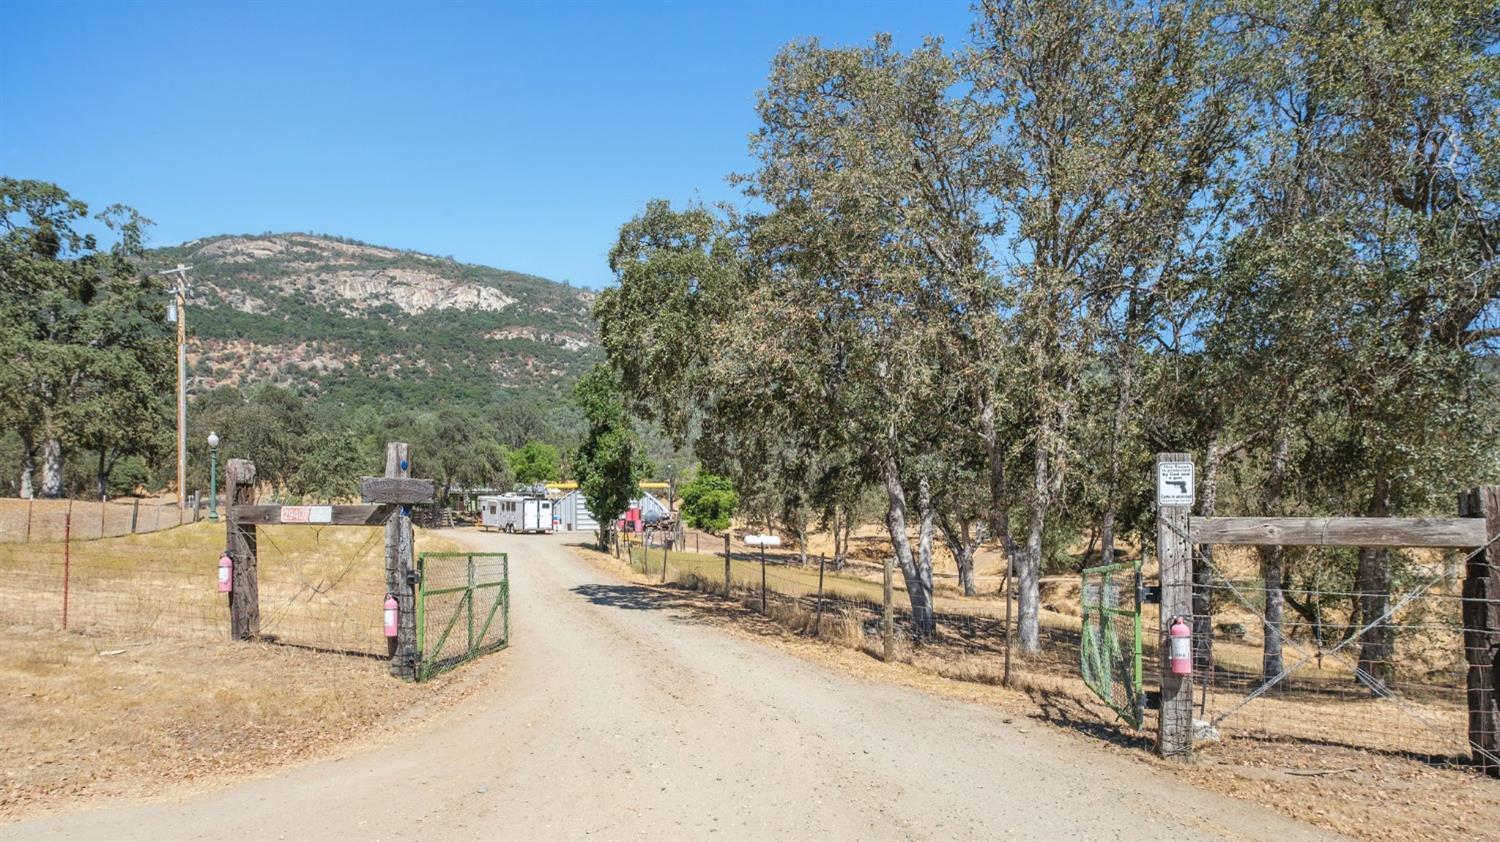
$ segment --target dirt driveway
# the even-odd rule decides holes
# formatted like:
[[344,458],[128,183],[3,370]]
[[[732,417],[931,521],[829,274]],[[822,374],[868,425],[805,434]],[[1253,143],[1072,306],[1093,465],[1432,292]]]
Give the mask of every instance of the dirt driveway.
[[472,547],[511,552],[515,646],[472,668],[496,671],[487,687],[437,722],[353,753],[205,795],[103,809],[0,827],[0,839],[485,839],[512,838],[701,839],[1327,839],[1326,834],[1251,805],[1178,784],[1163,773],[1021,720],[1008,725],[1002,712],[838,674],[691,620],[644,588],[612,581],[573,556],[564,544],[582,537],[503,535],[450,532]]

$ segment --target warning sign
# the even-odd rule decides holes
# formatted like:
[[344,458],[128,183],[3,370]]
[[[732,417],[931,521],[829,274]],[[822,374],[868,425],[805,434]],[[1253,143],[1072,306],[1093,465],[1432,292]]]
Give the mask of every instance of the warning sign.
[[1192,506],[1195,501],[1194,475],[1193,464],[1189,462],[1162,462],[1157,464],[1157,506]]

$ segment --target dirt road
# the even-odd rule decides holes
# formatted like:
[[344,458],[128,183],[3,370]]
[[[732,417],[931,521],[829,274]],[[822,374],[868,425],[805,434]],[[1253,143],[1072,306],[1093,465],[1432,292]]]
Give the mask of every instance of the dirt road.
[[512,537],[457,532],[472,547],[511,551],[515,645],[474,668],[496,671],[485,689],[433,723],[355,753],[205,795],[103,809],[0,827],[0,839],[580,839],[1322,839],[1328,836],[1257,807],[1177,785],[1164,773],[1022,720],[1007,725],[1000,712],[838,674],[688,619],[645,589],[615,582],[573,557],[564,544],[578,537]]

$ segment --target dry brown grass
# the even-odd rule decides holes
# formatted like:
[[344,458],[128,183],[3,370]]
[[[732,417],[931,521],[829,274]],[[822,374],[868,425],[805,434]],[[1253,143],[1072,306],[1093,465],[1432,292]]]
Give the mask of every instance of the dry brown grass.
[[387,677],[384,661],[327,654],[263,644],[112,637],[7,627],[8,656],[0,667],[0,818],[6,819],[82,806],[96,798],[145,796],[217,786],[247,775],[261,775],[326,754],[377,731],[396,717],[420,716],[455,702],[497,668],[467,670],[417,686]]

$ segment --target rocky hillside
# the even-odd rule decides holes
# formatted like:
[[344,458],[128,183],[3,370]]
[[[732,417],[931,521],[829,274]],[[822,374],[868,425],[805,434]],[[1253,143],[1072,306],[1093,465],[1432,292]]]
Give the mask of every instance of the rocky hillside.
[[302,388],[319,397],[354,402],[422,404],[446,401],[478,407],[515,392],[554,393],[569,387],[597,357],[589,309],[594,294],[543,278],[335,238],[305,234],[209,237],[152,252],[149,269],[155,270],[182,263],[192,267],[190,364],[195,392],[223,384],[246,385],[267,381]]

